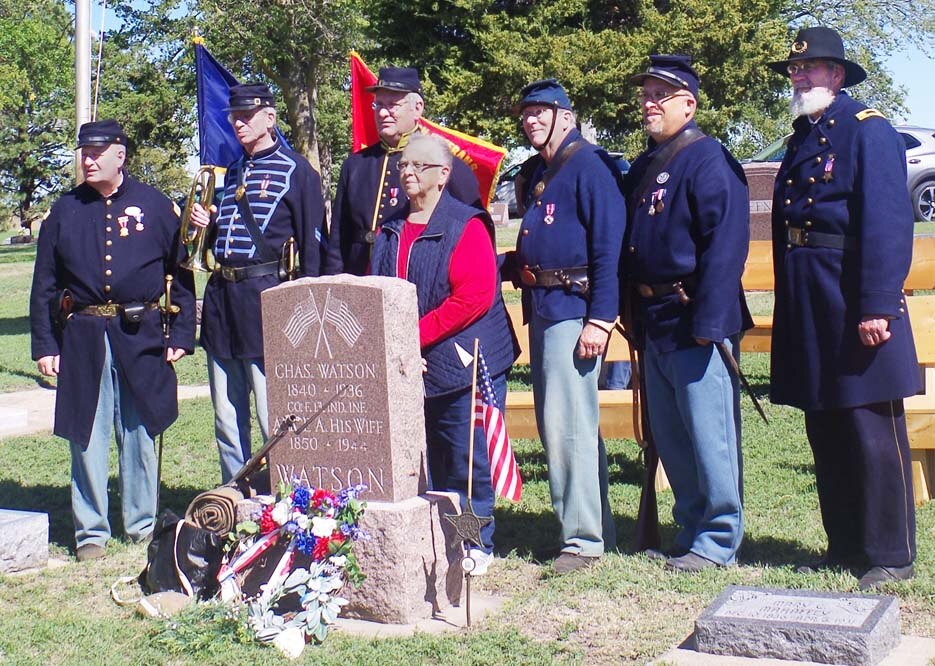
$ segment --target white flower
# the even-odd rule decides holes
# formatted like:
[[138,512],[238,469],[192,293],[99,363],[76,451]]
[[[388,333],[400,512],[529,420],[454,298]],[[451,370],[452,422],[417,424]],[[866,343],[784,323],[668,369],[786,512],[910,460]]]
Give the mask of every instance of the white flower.
[[343,555],[336,555],[329,558],[332,564],[337,567],[344,567],[346,563],[347,558]]
[[275,506],[272,512],[272,517],[275,523],[280,526],[284,525],[288,520],[291,509],[287,506],[285,502],[278,502]]
[[336,520],[332,518],[316,517],[312,517],[312,534],[317,537],[328,537],[334,532],[337,526]]
[[302,653],[305,647],[305,636],[303,630],[298,627],[290,626],[276,636],[272,642],[286,657],[293,660],[298,658]]
[[299,513],[294,515],[294,519],[297,525],[300,530],[307,530],[309,523],[309,517],[305,514]]

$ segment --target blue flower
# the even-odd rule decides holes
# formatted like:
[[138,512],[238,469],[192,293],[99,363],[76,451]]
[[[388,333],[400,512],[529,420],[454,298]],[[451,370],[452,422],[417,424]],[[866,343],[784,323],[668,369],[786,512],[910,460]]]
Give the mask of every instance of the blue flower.
[[294,535],[295,548],[302,553],[308,556],[312,555],[316,541],[315,537],[307,532],[303,531],[297,531]]
[[304,513],[307,511],[308,506],[311,495],[307,487],[296,487],[292,494],[293,505]]

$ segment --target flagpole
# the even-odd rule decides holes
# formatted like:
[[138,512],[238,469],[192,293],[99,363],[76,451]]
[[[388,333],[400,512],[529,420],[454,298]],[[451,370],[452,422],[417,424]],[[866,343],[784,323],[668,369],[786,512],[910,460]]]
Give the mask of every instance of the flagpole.
[[[90,0],[77,0],[75,4],[75,56],[76,90],[75,100],[76,104],[76,137],[81,125],[90,121]],[[79,185],[84,180],[81,165],[81,149],[77,148],[74,155],[75,159],[75,171],[76,181]]]
[[473,470],[474,447],[475,431],[475,422],[477,374],[479,339],[475,338],[474,342],[471,396],[471,400],[469,438],[469,460],[468,473],[467,496],[469,500],[472,496]]

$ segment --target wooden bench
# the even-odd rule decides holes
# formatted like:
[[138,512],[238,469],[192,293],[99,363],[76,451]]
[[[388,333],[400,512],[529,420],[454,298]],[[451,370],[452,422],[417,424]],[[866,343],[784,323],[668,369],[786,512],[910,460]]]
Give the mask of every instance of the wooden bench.
[[[924,386],[924,393],[907,399],[905,403],[912,458],[913,482],[917,504],[921,504],[935,496],[935,296],[911,296],[907,299]],[[600,426],[603,436],[611,438],[634,438],[632,400],[632,390],[605,390],[599,392],[600,410]],[[935,237],[915,237],[912,265],[905,284],[907,294],[920,290],[935,290]],[[774,286],[771,248],[771,241],[751,241],[743,278],[744,288],[748,291],[772,291]],[[513,438],[538,438],[531,391],[510,391],[507,398],[506,413],[508,431]],[[770,351],[772,324],[771,315],[754,316],[755,327],[746,333],[741,343],[742,353]],[[520,304],[509,304],[507,308],[522,349],[516,364],[529,364],[528,332],[522,321]],[[616,332],[612,335],[606,359],[610,361],[630,360],[627,342]],[[664,476],[657,479],[657,487],[664,487]]]

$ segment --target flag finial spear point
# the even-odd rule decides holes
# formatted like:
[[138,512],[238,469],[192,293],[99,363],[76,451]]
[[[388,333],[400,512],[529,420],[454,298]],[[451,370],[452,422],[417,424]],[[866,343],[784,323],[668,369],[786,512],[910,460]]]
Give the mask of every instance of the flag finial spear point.
[[194,26],[192,33],[192,43],[195,45],[204,45],[205,41],[201,35],[198,26]]

